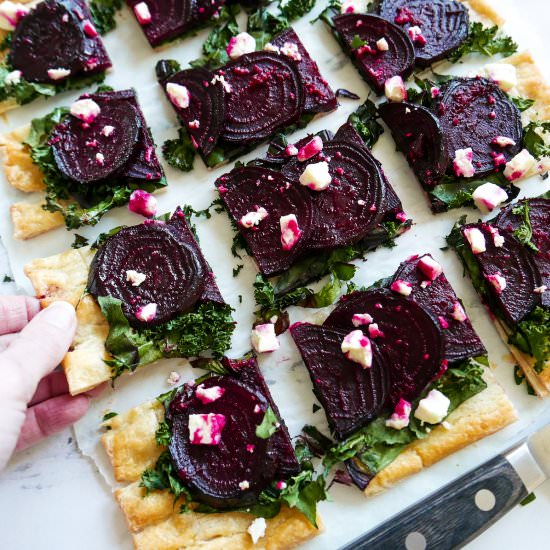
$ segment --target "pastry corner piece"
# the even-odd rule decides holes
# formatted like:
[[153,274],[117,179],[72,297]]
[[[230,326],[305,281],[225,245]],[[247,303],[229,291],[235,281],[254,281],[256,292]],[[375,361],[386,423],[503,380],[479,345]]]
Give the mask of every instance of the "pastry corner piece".
[[[224,302],[211,271],[182,210],[178,208],[167,221],[151,220],[135,226],[119,228],[92,248],[86,247],[33,261],[24,268],[43,307],[59,300],[67,301],[76,308],[78,324],[74,342],[62,362],[72,395],[83,393],[104,382],[164,357],[190,357],[209,350],[220,357],[229,346],[234,325],[230,306]],[[155,276],[165,260],[171,264],[163,270],[163,277]]]
[[[185,384],[156,400],[140,405],[105,422],[106,431],[101,440],[110,460],[119,486],[114,495],[127,521],[137,550],[218,549],[289,549],[297,546],[320,533],[323,525],[315,512],[316,526],[300,511],[284,501],[285,492],[303,472],[294,452],[288,433],[254,358],[241,360],[223,360],[217,365],[216,373],[200,379],[198,384]],[[259,426],[267,427],[266,414],[271,418],[273,429],[264,433],[258,432]],[[213,419],[218,423],[200,424],[205,419]],[[271,502],[262,514],[262,503]],[[234,465],[228,474],[227,467],[228,460]],[[175,493],[171,488],[181,486],[181,492]],[[195,473],[187,478],[188,470]]]

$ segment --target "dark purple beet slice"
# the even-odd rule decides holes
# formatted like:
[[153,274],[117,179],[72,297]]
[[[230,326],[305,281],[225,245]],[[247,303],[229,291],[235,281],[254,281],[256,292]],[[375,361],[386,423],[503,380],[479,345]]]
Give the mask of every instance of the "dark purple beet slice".
[[[222,199],[231,216],[235,220],[251,251],[262,273],[267,276],[272,276],[288,269],[296,259],[306,249],[313,221],[313,208],[310,194],[307,189],[288,179],[279,172],[259,167],[248,166],[235,169],[218,179],[216,183]],[[300,239],[291,250],[283,250],[281,239],[280,217],[291,214],[296,215],[299,227],[303,232]],[[255,227],[249,229],[242,226],[239,222],[244,215],[252,211],[256,211],[257,207],[263,207],[269,215]]]
[[241,360],[233,360],[225,357],[222,362],[239,380],[258,390],[265,396],[278,419],[281,427],[271,436],[268,452],[272,460],[277,461],[277,476],[282,477],[292,476],[298,474],[300,470],[300,465],[297,459],[287,427],[272,396],[265,380],[259,368],[255,357]]
[[[304,89],[302,79],[296,63],[286,56],[264,51],[259,51],[243,55],[216,72],[223,77],[230,90],[225,92],[225,118],[222,139],[229,143],[246,144],[267,139],[277,130],[297,122],[303,110],[304,104]],[[216,85],[222,88],[222,82]]]
[[328,83],[321,75],[317,64],[310,56],[308,52],[293,29],[289,28],[278,35],[270,42],[275,46],[280,48],[284,48],[285,44],[296,44],[300,59],[294,59],[302,79],[305,94],[303,110],[304,113],[314,113],[327,112],[336,109],[338,103],[335,95]]
[[[281,167],[294,159],[293,155],[289,153],[289,147],[294,146],[294,148],[298,150],[309,142],[313,137],[312,133],[292,144],[288,144],[286,138],[282,135],[277,137],[269,143],[269,147],[265,157],[257,160],[260,164],[259,165],[271,168]],[[324,144],[325,143],[333,139],[334,135],[330,130],[323,130],[314,135],[320,137]]]
[[212,302],[218,304],[224,304],[225,302],[217,284],[215,277],[213,272],[210,272],[207,277],[206,284],[200,299],[201,303],[208,302]]
[[[130,158],[137,144],[142,125],[138,110],[131,103],[124,101],[100,101],[98,97],[94,96],[101,108],[100,113],[90,125],[84,125],[80,119],[69,115],[52,130],[50,141],[57,167],[63,175],[72,180],[82,184],[92,184],[120,174]],[[106,137],[102,132],[107,124],[115,128],[112,134]],[[103,155],[101,163],[97,157],[98,154]]]
[[[343,298],[326,320],[323,326],[343,329],[349,332],[356,329],[352,322],[353,314],[370,314],[384,336],[375,338],[376,345],[391,366],[391,379],[388,404],[394,407],[401,397],[409,401],[414,400],[437,375],[440,371],[445,351],[445,337],[436,319],[419,305],[401,295],[386,289],[378,289],[353,293]],[[369,330],[364,326],[366,335]]]
[[282,172],[291,180],[297,181],[308,164],[328,161],[332,183],[322,192],[308,191],[316,211],[315,231],[311,235],[309,247],[323,249],[344,246],[357,242],[374,226],[379,223],[384,213],[385,185],[377,162],[367,150],[345,141],[334,140],[325,144],[321,152],[302,163],[296,159],[289,162],[282,168]]
[[413,26],[419,26],[426,43],[418,40],[415,44],[416,63],[422,67],[426,67],[439,60],[445,58],[465,40],[468,34],[469,22],[469,15],[467,7],[461,2],[450,0],[382,0],[379,12],[381,16],[407,30]]
[[[187,225],[183,213],[179,209],[169,223],[156,222],[127,227],[107,239],[94,258],[91,266],[88,285],[90,293],[96,296],[110,296],[121,300],[124,313],[132,326],[144,328],[158,325],[170,320],[180,313],[188,311],[200,298],[203,293],[209,269],[201,252]],[[136,316],[137,309],[151,303],[157,304],[156,316],[149,322],[139,321]],[[146,275],[145,280],[138,286],[133,286],[127,279],[127,270],[133,270]]]
[[441,127],[437,118],[425,107],[405,102],[400,103],[384,103],[379,106],[379,113],[383,120],[389,126],[398,149],[402,151],[411,167],[423,185],[430,188],[438,183],[447,170],[449,159]]
[[111,63],[99,37],[90,37],[84,31],[84,22],[92,19],[86,3],[72,0],[45,0],[34,7],[17,25],[13,35],[9,60],[15,69],[21,70],[25,79],[32,82],[52,83],[59,82],[48,77],[48,69],[67,69],[71,71],[71,76],[101,72],[110,67]]
[[[430,312],[439,320],[446,336],[445,357],[449,362],[460,361],[468,358],[486,354],[485,348],[475,331],[469,319],[458,321],[453,316],[454,304],[458,302],[456,294],[443,273],[433,281],[429,281],[418,267],[419,258],[414,258],[401,263],[392,280],[403,280],[412,284],[411,299]],[[429,284],[424,289],[420,284],[424,282]]]
[[[494,158],[498,154],[503,154],[507,162],[520,151],[523,132],[520,112],[496,83],[480,78],[453,79],[441,87],[437,102],[434,106],[434,111],[439,118],[441,126],[446,142],[450,169],[457,149],[469,148],[473,149],[473,161],[476,178],[504,168],[503,164],[496,165]],[[498,136],[504,136],[514,140],[516,145],[503,148],[496,147],[492,141]]]
[[[264,439],[258,438],[255,433],[257,427],[261,422],[269,404],[261,392],[247,384],[226,376],[218,376],[207,379],[201,385],[207,388],[218,386],[224,390],[223,396],[210,403],[205,404],[195,395],[196,387],[184,386],[169,406],[173,434],[169,449],[172,459],[180,477],[199,500],[217,508],[241,506],[254,503],[260,493],[274,477],[278,464],[269,453],[273,438]],[[189,416],[193,414],[224,414],[225,422],[218,445],[191,444],[190,440],[189,427]],[[243,488],[239,486],[244,481],[248,482],[248,487]],[[248,451],[247,445],[253,445],[253,452]]]
[[189,108],[181,109],[173,106],[186,129],[200,151],[204,156],[208,156],[214,149],[223,130],[225,114],[224,93],[223,85],[212,84],[214,74],[203,68],[198,68],[180,71],[161,83],[164,89],[169,82],[185,86],[189,90],[190,96]]
[[360,460],[356,458],[353,458],[346,461],[345,463],[347,471],[354,484],[363,492],[367,487],[376,474],[374,474],[366,469],[366,467],[362,464]]
[[314,392],[325,410],[330,427],[338,439],[343,439],[378,416],[387,399],[391,366],[379,352],[375,343],[373,347],[373,363],[371,368],[364,368],[360,365],[347,359],[341,349],[341,344],[348,331],[344,329],[308,324],[296,324],[290,328],[292,336],[301,354],[314,386]]
[[[541,295],[534,292],[534,289],[542,285],[542,279],[532,254],[512,235],[504,231],[500,233],[504,240],[502,247],[496,247],[491,233],[489,224],[480,223],[476,224],[468,224],[462,227],[461,231],[467,247],[469,246],[464,231],[469,228],[477,228],[484,234],[486,245],[486,252],[474,255],[482,275],[485,279],[492,299],[498,306],[506,321],[512,325],[520,321],[540,303]],[[504,277],[506,284],[505,288],[499,293],[487,278],[499,274]]]
[[[390,78],[398,75],[405,79],[411,74],[414,66],[414,47],[407,34],[400,28],[394,24],[376,15],[358,14],[345,14],[334,17],[333,22],[336,30],[352,55],[363,77],[372,88],[379,94],[383,94],[385,81]],[[382,37],[386,39],[389,46],[388,51],[380,51],[376,46],[376,42]],[[356,36],[367,44],[357,48],[352,45]]]

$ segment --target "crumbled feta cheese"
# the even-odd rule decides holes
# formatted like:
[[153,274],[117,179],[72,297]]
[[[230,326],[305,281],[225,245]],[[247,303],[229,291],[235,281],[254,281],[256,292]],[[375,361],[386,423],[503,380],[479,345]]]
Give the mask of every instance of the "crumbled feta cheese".
[[152,17],[148,6],[146,2],[143,1],[136,4],[133,9],[138,22],[142,25],[146,24],[151,23]]
[[516,145],[516,142],[512,139],[508,137],[502,136],[498,136],[492,140],[492,143],[495,144],[500,147],[503,148]]
[[500,272],[495,272],[497,273],[486,275],[487,281],[493,286],[497,294],[501,294],[506,287],[506,280]]
[[239,222],[243,227],[248,228],[252,228],[259,225],[259,223],[263,220],[268,216],[268,212],[262,207],[256,207],[256,211],[251,211],[242,216]]
[[88,98],[80,99],[73,102],[70,108],[70,114],[75,117],[87,123],[92,123],[95,118],[100,114],[101,110],[99,106],[96,102]]
[[411,295],[412,289],[412,283],[408,282],[398,279],[391,284],[390,289],[395,292],[402,295],[407,296]]
[[411,26],[407,31],[409,37],[413,43],[419,46],[424,46],[427,42],[425,37],[423,36],[421,28],[418,26]]
[[126,270],[126,281],[131,283],[131,286],[135,287],[139,287],[145,280],[146,278],[146,274],[139,272],[135,270]]
[[299,52],[298,44],[291,42],[285,42],[282,48],[280,48],[280,52],[295,61],[299,61],[303,58]]
[[383,37],[376,41],[376,43],[377,49],[380,51],[388,51],[389,49],[389,45],[387,41],[384,37]]
[[93,23],[88,19],[87,19],[83,21],[83,30],[86,35],[91,38],[94,38],[98,36],[98,32]]
[[195,393],[196,397],[204,404],[208,404],[214,402],[223,396],[225,389],[219,386],[213,386],[206,389],[202,383],[196,387]]
[[453,305],[453,309],[452,316],[455,320],[459,322],[463,322],[467,320],[468,318],[463,307],[460,302],[456,301]]
[[312,163],[306,166],[299,178],[300,184],[316,191],[321,191],[325,189],[330,185],[332,178],[329,172],[329,165],[325,160],[317,163]]
[[128,207],[130,211],[148,218],[155,216],[157,209],[157,199],[151,194],[143,190],[138,189],[132,192],[129,200]]
[[293,144],[289,144],[285,149],[285,154],[288,156],[295,156],[298,154],[298,150],[296,146]]
[[199,120],[195,119],[196,120],[193,120],[188,123],[188,127],[192,129],[197,129],[200,127],[200,123]]
[[281,491],[287,488],[287,483],[281,480],[278,480],[276,484],[276,489],[281,490]]
[[533,291],[533,292],[538,294],[542,294],[548,290],[548,287],[545,285],[541,285],[543,286],[536,287]]
[[0,29],[10,31],[14,30],[20,20],[30,12],[30,8],[20,3],[15,3],[7,0],[0,3]]
[[372,347],[370,341],[361,330],[354,330],[345,336],[341,345],[341,350],[349,360],[358,363],[364,368],[370,368],[372,365]]
[[285,250],[291,250],[298,242],[303,232],[299,227],[297,219],[294,214],[291,214],[280,217],[281,240],[282,248]]
[[421,422],[425,422],[431,424],[438,424],[447,416],[450,403],[450,401],[444,394],[437,390],[431,390],[425,398],[421,399],[414,413],[415,418],[419,419]]
[[246,447],[247,452],[252,453],[254,452],[255,446],[254,444],[247,444]]
[[113,126],[109,125],[105,125],[101,131],[101,134],[106,137],[110,137],[114,131],[115,129]]
[[453,167],[456,175],[468,178],[473,177],[475,173],[475,169],[473,163],[473,152],[471,148],[464,149],[459,149],[455,151],[455,157],[453,161]]
[[190,101],[190,94],[189,90],[185,86],[171,82],[166,85],[166,91],[169,98],[172,103],[177,107],[181,109],[185,109],[189,107]]
[[55,69],[48,69],[47,74],[50,79],[55,81],[60,80],[67,77],[71,74],[71,69],[57,68]]
[[358,327],[362,325],[367,325],[373,322],[373,318],[370,314],[366,313],[360,314],[361,313],[357,313],[352,316],[352,324],[356,327]]
[[267,323],[265,324],[257,325],[252,329],[251,338],[251,342],[252,346],[257,353],[271,352],[280,348],[280,344],[275,333],[275,326],[271,323]]
[[266,51],[279,54],[280,52],[280,48],[276,46],[269,42],[264,46],[264,51]]
[[500,233],[498,229],[490,225],[487,226],[492,236],[494,246],[498,248],[502,247],[504,244],[504,238]]
[[180,379],[180,375],[177,372],[173,371],[171,371],[167,379],[167,383],[170,385],[174,385],[178,383]]
[[488,78],[496,82],[503,91],[507,92],[516,87],[518,83],[517,76],[517,71],[515,66],[507,63],[493,63],[485,66],[483,72]]
[[239,487],[242,491],[243,490],[249,489],[250,485],[250,483],[246,480],[244,480],[239,483]]
[[402,77],[397,75],[390,78],[385,81],[385,94],[387,98],[391,101],[396,102],[401,102],[407,99],[407,94],[405,86]]
[[230,85],[227,81],[226,83],[224,76],[219,74],[216,74],[211,81],[211,84],[214,85],[218,82],[222,85],[223,88],[226,93],[231,93],[232,90]]
[[104,156],[102,153],[98,152],[95,156],[96,162],[101,165],[105,164],[104,163]]
[[440,88],[435,86],[434,86],[430,88],[431,97],[434,99],[440,95]]
[[443,273],[443,269],[441,265],[431,257],[426,255],[421,258],[420,259],[417,264],[418,269],[430,280],[433,281],[439,277]]
[[344,14],[357,13],[367,13],[368,4],[367,0],[343,0],[340,9],[340,13]]
[[481,185],[475,189],[472,195],[476,207],[484,214],[491,212],[495,208],[507,200],[508,196],[505,190],[493,183],[488,182]]
[[266,526],[267,528],[266,520],[262,517],[254,519],[247,529],[247,531],[250,535],[252,539],[253,544],[257,543],[259,539],[265,536]]
[[6,76],[4,80],[4,84],[8,86],[16,85],[20,83],[22,76],[22,71],[18,70],[14,70],[14,71],[9,72]]
[[227,55],[232,59],[236,59],[241,56],[256,51],[256,42],[254,38],[248,32],[242,32],[234,36],[230,39],[228,45],[226,49]]
[[535,168],[537,172],[538,173],[542,175],[550,171],[550,157],[543,157],[543,158],[539,160]]
[[506,178],[510,181],[513,181],[521,178],[528,174],[536,165],[536,159],[531,155],[527,149],[523,149],[507,163],[503,173]]
[[384,333],[380,330],[378,325],[377,323],[373,323],[368,326],[369,337],[373,339],[384,337]]
[[150,322],[156,317],[157,309],[157,303],[149,303],[144,306],[139,307],[136,312],[135,315],[137,319],[143,322]]
[[399,430],[401,430],[409,425],[411,409],[411,403],[401,398],[400,398],[390,418],[385,421],[385,426]]
[[302,162],[305,161],[319,153],[323,148],[323,141],[319,136],[315,136],[302,147],[298,150],[297,157],[298,161]]
[[471,250],[474,254],[478,254],[482,253],[486,251],[486,243],[485,238],[483,234],[479,229],[474,227],[464,229],[464,235],[470,245]]
[[212,445],[218,445],[221,440],[222,431],[225,425],[226,421],[225,415],[212,413],[206,414],[190,414],[188,426],[189,432],[189,439],[191,444]]

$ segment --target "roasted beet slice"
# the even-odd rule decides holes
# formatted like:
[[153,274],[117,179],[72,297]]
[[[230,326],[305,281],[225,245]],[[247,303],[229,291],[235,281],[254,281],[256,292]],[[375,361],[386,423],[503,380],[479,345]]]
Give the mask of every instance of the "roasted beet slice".
[[484,223],[463,225],[461,232],[465,242],[465,246],[469,246],[465,232],[469,229],[476,228],[481,231],[485,239],[486,251],[473,255],[480,269],[480,274],[484,278],[492,300],[496,303],[506,321],[512,325],[520,321],[537,306],[541,303],[541,295],[533,291],[542,285],[542,278],[532,254],[512,235],[504,231],[499,233],[503,239],[502,246],[496,246],[492,226]]
[[419,27],[422,35],[414,40],[416,63],[422,67],[426,67],[439,60],[445,58],[465,40],[468,34],[469,22],[468,8],[461,2],[450,0],[382,0],[379,12],[382,17],[400,26],[407,31],[412,27]]
[[[68,116],[59,124],[55,127],[51,135],[50,141],[57,167],[63,175],[72,180],[82,184],[91,184],[120,174],[136,146],[141,128],[141,120],[135,107],[131,103],[120,101],[102,101],[100,113],[91,124],[83,124],[81,120],[73,116]],[[115,129],[107,136],[103,133],[104,126],[111,126]]]
[[306,113],[315,113],[331,111],[337,107],[338,103],[335,95],[328,83],[321,75],[317,64],[310,56],[308,52],[293,29],[289,28],[276,36],[271,42],[273,46],[278,47],[283,55],[285,51],[290,51],[292,56],[291,58],[295,61],[301,76],[304,88],[304,102],[303,111]]
[[[334,27],[350,52],[363,77],[372,88],[379,94],[383,94],[385,81],[390,78],[398,75],[405,79],[411,74],[414,66],[414,47],[406,32],[394,24],[376,15],[358,14],[346,14],[333,17]],[[376,43],[380,38],[385,38],[389,48],[385,51],[378,49]],[[366,45],[356,46],[358,41]]]
[[320,153],[303,162],[294,159],[282,168],[282,173],[296,182],[309,164],[327,161],[332,181],[329,187],[322,191],[308,191],[316,211],[315,231],[311,234],[309,247],[323,249],[344,246],[355,243],[363,237],[382,218],[385,193],[385,185],[377,162],[365,148],[359,148],[345,141],[334,140],[325,144]]
[[[247,166],[235,169],[218,179],[216,183],[222,199],[231,216],[237,224],[240,232],[244,237],[262,273],[267,276],[272,276],[288,269],[300,254],[305,251],[313,222],[313,209],[311,196],[307,189],[288,179],[279,172],[260,167]],[[296,245],[289,250],[284,250],[281,241],[280,217],[295,214],[302,234]],[[264,208],[268,215],[255,226],[249,228],[242,226],[241,218],[251,212],[255,212],[260,208]]]
[[475,331],[468,317],[461,320],[457,320],[456,308],[462,308],[454,290],[443,273],[433,281],[427,278],[418,266],[419,258],[412,258],[400,264],[391,281],[401,280],[412,284],[411,299],[430,312],[437,318],[446,335],[445,357],[449,362],[460,361],[468,358],[486,354],[485,348]]
[[378,416],[387,399],[389,386],[391,365],[387,363],[386,356],[379,353],[377,346],[373,344],[373,362],[371,368],[364,368],[360,365],[347,359],[341,349],[341,344],[348,331],[344,329],[308,324],[296,324],[291,327],[291,334],[301,354],[314,386],[314,392],[325,410],[330,427],[338,439],[343,439]]
[[[220,398],[206,404],[196,395],[196,386],[184,386],[171,403],[169,408],[173,434],[169,448],[172,459],[180,477],[197,499],[217,508],[241,506],[254,503],[259,494],[274,477],[278,464],[268,452],[272,444],[272,438],[264,439],[256,437],[255,432],[269,406],[268,402],[262,393],[249,385],[226,376],[216,376],[208,379],[199,385],[206,389],[218,386],[223,392]],[[223,415],[224,423],[219,444],[192,444],[189,424],[190,415],[204,415],[208,414]]]
[[425,107],[405,102],[400,103],[384,103],[379,106],[379,113],[383,120],[389,127],[398,148],[406,157],[408,162],[423,185],[430,188],[437,184],[446,171],[449,160],[441,126],[438,119]]
[[[532,234],[531,240],[537,249],[532,251],[534,255],[534,260],[537,265],[543,281],[543,285],[550,289],[550,199],[542,198],[533,198],[520,201],[516,204],[511,204],[502,210],[496,219],[494,220],[493,225],[504,231],[512,233],[520,227],[524,222],[523,213],[514,213],[514,209],[527,205],[531,224]],[[542,304],[545,306],[550,306],[550,292],[542,292]]]
[[[520,112],[512,102],[496,83],[482,78],[456,78],[442,86],[434,110],[439,119],[446,142],[450,169],[457,150],[471,148],[473,152],[473,162],[476,178],[504,168],[505,163],[495,160],[496,156],[502,154],[507,162],[520,151],[523,132]],[[516,145],[500,148],[492,143],[497,136],[504,136],[515,141]]]
[[[132,326],[144,328],[158,325],[170,320],[180,313],[188,311],[200,298],[204,289],[209,270],[200,250],[188,227],[182,212],[178,210],[170,223],[156,222],[142,224],[124,228],[106,240],[95,256],[91,266],[88,286],[90,293],[96,296],[109,296],[121,300],[124,313]],[[156,314],[149,320],[144,320],[139,312],[149,304],[156,304]],[[147,276],[140,284],[134,286],[129,270]]]
[[181,70],[160,84],[166,89],[166,85],[170,82],[184,86],[188,89],[190,96],[189,107],[184,109],[173,106],[186,129],[203,156],[208,156],[215,147],[223,130],[225,114],[224,89],[221,85],[213,83],[214,74],[203,68]]
[[[353,293],[343,299],[325,321],[324,326],[343,329],[349,332],[358,328],[351,322],[354,314],[369,314],[384,336],[378,335],[374,340],[380,351],[391,366],[391,377],[388,404],[393,407],[401,397],[409,401],[414,400],[437,375],[440,371],[445,352],[445,337],[437,320],[417,303],[401,295],[386,289],[376,289]],[[364,326],[365,334],[369,334],[369,328]]]
[[85,22],[90,22],[91,16],[87,5],[83,2],[71,0],[45,0],[34,7],[17,25],[13,35],[10,51],[10,62],[15,69],[21,70],[25,79],[32,82],[53,83],[60,81],[48,75],[48,71],[54,69],[65,69],[70,71],[70,76],[95,73],[103,71],[110,67],[111,63],[98,36],[91,37],[83,31]]
[[263,51],[259,51],[243,55],[217,72],[217,77],[225,82],[217,82],[217,86],[226,88],[224,129],[221,138],[227,142],[239,144],[247,144],[267,139],[277,130],[297,122],[303,110],[304,104],[304,89],[302,79],[296,63],[287,56]]

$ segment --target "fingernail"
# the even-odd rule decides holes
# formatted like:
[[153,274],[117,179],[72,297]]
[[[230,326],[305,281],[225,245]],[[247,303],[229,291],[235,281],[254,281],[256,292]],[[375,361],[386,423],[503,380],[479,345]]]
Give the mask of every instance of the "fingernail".
[[63,301],[57,301],[49,306],[40,313],[41,318],[52,325],[62,329],[66,329],[70,327],[74,321],[75,317],[75,310],[73,306],[67,302]]

